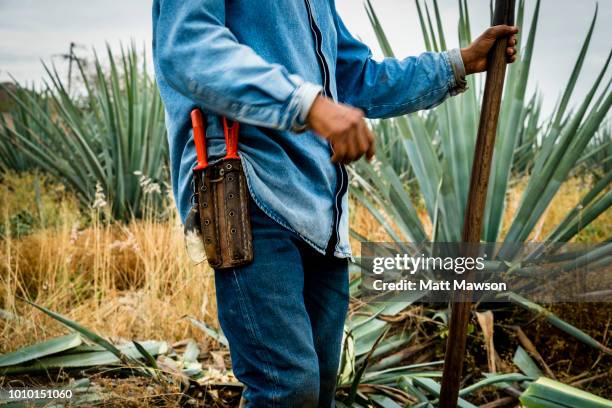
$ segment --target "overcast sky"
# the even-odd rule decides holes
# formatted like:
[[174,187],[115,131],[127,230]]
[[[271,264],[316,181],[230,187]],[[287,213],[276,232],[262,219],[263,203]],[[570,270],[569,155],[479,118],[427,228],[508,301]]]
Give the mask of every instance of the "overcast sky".
[[[10,74],[21,81],[38,83],[44,74],[39,60],[53,61],[61,68],[67,65],[58,55],[68,51],[69,43],[73,41],[82,46],[76,53],[82,57],[90,55],[92,45],[102,51],[106,41],[115,46],[121,42],[128,43],[132,38],[137,44],[149,47],[151,40],[151,0],[114,0],[94,1],[72,0],[0,0],[0,80],[7,80]],[[594,12],[596,0],[542,0],[541,12],[533,66],[529,84],[532,90],[536,85],[545,95],[545,111],[551,111],[568,78]],[[398,56],[414,55],[424,50],[414,0],[371,0]],[[600,0],[599,14],[593,40],[578,88],[579,94],[584,94],[602,66],[612,46],[612,0]],[[376,55],[380,55],[374,34],[370,26],[361,0],[336,0],[338,11],[351,31],[372,47]],[[438,0],[447,33],[452,34],[448,46],[457,46],[456,29],[458,14],[456,0]],[[473,35],[487,27],[489,19],[489,0],[469,0]],[[534,0],[526,0],[528,11],[526,22],[530,19]]]

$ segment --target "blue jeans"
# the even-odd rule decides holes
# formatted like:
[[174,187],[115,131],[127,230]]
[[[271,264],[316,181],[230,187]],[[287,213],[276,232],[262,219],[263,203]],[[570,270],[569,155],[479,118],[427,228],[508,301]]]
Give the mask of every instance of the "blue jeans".
[[248,401],[247,407],[333,407],[343,328],[348,306],[348,260],[320,254],[294,234],[271,219],[251,201],[251,216],[254,251],[254,263],[243,267],[215,272],[215,280],[219,322],[229,342],[234,375],[247,387],[242,396]]

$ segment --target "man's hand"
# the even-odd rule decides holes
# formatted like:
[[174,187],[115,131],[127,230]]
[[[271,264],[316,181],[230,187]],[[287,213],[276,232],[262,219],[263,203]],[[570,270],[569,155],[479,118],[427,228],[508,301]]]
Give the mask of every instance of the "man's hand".
[[501,37],[508,37],[506,53],[508,63],[513,63],[516,59],[516,35],[519,31],[518,27],[514,26],[498,25],[488,29],[468,46],[468,47],[461,49],[461,54],[467,74],[482,72],[487,69],[487,55],[497,39]]
[[307,119],[309,126],[318,134],[331,142],[333,151],[332,162],[339,162],[345,164],[355,161],[365,154],[369,161],[374,155],[375,151],[374,138],[365,121],[363,112],[359,109],[337,103],[326,97],[319,95],[315,100],[309,112]]

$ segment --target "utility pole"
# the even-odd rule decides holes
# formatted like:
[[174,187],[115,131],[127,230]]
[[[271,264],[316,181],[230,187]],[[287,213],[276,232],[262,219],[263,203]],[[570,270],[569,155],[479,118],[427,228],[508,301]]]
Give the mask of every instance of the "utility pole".
[[67,78],[68,80],[67,89],[70,93],[72,80],[73,63],[78,62],[80,58],[76,56],[75,49],[81,47],[74,42],[70,42],[69,47],[69,52],[66,54],[55,54],[52,56],[60,57],[69,61]]
[[76,44],[73,42],[70,43],[68,58],[69,60],[68,81],[68,91],[70,91],[71,87],[72,71],[73,63],[76,58],[74,51]]
[[[506,70],[506,59],[507,37],[496,41],[488,56],[487,73],[471,176],[462,237],[464,243],[479,243],[481,234],[489,179]],[[439,408],[456,408],[460,389],[467,337],[467,330],[472,308],[472,294],[465,291],[455,293],[452,304],[452,311],[445,353],[444,367],[441,388]],[[496,0],[492,25],[514,25],[515,0]],[[473,280],[473,271],[464,275],[466,280]]]

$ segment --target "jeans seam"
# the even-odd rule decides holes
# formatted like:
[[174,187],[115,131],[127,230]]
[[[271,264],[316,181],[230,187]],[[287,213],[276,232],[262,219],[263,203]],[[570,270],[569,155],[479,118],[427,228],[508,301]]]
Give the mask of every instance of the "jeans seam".
[[265,349],[265,370],[272,381],[273,390],[272,395],[272,407],[276,407],[277,393],[279,381],[272,367],[271,362],[271,357],[268,352],[265,343],[261,340],[261,335],[250,312],[251,310],[248,306],[246,296],[242,289],[235,269],[232,269],[232,272],[234,280],[238,293],[239,302],[243,310],[244,315],[246,316],[248,328],[257,344]]

